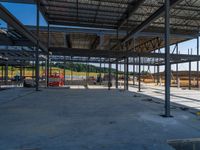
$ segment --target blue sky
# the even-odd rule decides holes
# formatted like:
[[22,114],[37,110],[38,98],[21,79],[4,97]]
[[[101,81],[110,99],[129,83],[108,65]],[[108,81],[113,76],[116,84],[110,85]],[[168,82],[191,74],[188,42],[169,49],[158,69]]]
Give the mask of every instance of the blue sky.
[[[24,24],[27,25],[36,25],[36,7],[35,5],[17,4],[11,3],[7,3],[1,2],[1,4],[2,4],[18,19]],[[46,26],[47,25],[42,15],[40,13],[40,25]],[[2,24],[2,21],[1,22]]]
[[[10,3],[0,2],[2,4],[18,19],[25,25],[36,25],[36,6],[34,5],[18,4]],[[197,49],[196,40],[195,38],[194,40],[192,40],[185,42],[179,44],[179,49],[181,54],[186,54],[188,53],[188,49],[192,50],[194,55],[195,54],[196,54]],[[184,63],[179,65],[180,70],[187,70],[188,68],[188,63]],[[40,24],[41,26],[45,26],[47,25],[42,15],[40,13]],[[2,21],[0,19],[0,27],[5,27],[6,24]],[[192,70],[196,70],[196,62],[192,63]],[[175,65],[172,65],[172,70],[175,70]],[[171,46],[171,51],[173,51],[174,46]],[[162,68],[162,72],[164,70],[163,66]],[[132,70],[132,67],[130,67],[130,70]],[[147,69],[147,67],[144,68]]]

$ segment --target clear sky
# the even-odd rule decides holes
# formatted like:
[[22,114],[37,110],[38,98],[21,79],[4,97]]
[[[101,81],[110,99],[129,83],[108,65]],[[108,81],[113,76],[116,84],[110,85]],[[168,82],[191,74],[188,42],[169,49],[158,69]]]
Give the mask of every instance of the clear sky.
[[[18,19],[24,24],[27,25],[36,25],[36,7],[35,5],[25,4],[18,4],[10,3],[0,2],[2,4]],[[40,13],[40,25],[44,25],[43,26],[47,25],[42,15]]]
[[[10,3],[0,2],[2,4],[18,19],[25,25],[36,25],[36,6],[34,5],[18,4]],[[197,50],[196,38],[195,40],[192,40],[185,42],[179,44],[179,50],[181,54],[186,54],[188,53],[188,49],[193,51],[193,54],[196,54]],[[179,64],[179,69],[182,70],[188,70],[188,63],[183,63],[185,64]],[[47,25],[42,15],[40,13],[40,24],[41,26],[45,26]],[[0,20],[0,27],[5,27],[6,25],[4,22]],[[195,62],[193,63],[192,64],[192,70],[196,70],[196,62]],[[175,70],[175,65],[172,65],[172,70]],[[171,51],[173,51],[174,47],[175,46],[171,46]],[[163,71],[165,69],[162,67],[161,71]],[[132,70],[132,67],[130,67],[130,70]],[[121,67],[122,69],[123,71],[123,67]],[[152,67],[151,70],[152,71],[153,71]],[[144,68],[147,69],[147,67]]]

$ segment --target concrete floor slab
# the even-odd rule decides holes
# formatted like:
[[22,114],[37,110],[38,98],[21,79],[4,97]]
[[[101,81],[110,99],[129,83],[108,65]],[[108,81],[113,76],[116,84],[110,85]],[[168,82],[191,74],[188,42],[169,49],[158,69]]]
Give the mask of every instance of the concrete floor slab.
[[[200,110],[200,90],[192,90],[177,88],[171,87],[171,102],[191,108],[198,110]],[[164,100],[165,96],[164,86],[156,86],[152,84],[150,85],[142,85],[142,93],[140,94],[144,94],[155,98],[160,98],[158,99]],[[133,92],[137,92],[137,86],[130,86],[129,90]]]
[[[27,149],[50,150],[135,150],[167,150],[173,149],[165,142],[170,139],[196,138],[200,136],[199,118],[193,114],[179,109],[172,109],[172,113],[176,117],[172,118],[163,118],[158,115],[164,112],[162,103],[154,103],[145,100],[149,98],[149,96],[131,92],[125,92],[117,90],[93,89],[43,89],[39,92],[36,92],[32,89],[27,89],[17,89],[2,91],[0,97],[0,101],[5,101],[0,106],[0,149],[5,150],[23,150]],[[15,100],[6,99],[10,95]],[[14,92],[19,94],[13,94]]]

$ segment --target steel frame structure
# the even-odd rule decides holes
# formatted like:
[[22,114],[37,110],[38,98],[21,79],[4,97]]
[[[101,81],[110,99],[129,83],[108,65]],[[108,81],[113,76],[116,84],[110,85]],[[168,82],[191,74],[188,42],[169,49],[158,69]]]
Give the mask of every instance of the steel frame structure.
[[[46,66],[47,82],[48,86],[49,64],[50,60],[63,62],[70,61],[75,62],[100,63],[108,63],[111,68],[111,63],[116,64],[116,72],[118,72],[118,64],[125,64],[126,73],[128,76],[128,65],[139,65],[139,87],[138,91],[141,91],[140,80],[141,65],[155,66],[159,72],[159,66],[165,65],[165,116],[170,118],[170,91],[171,71],[170,66],[175,63],[178,72],[178,63],[190,62],[197,61],[197,77],[199,77],[199,30],[200,20],[199,16],[200,6],[200,1],[196,0],[131,0],[80,0],[76,1],[66,0],[58,0],[54,1],[50,0],[0,0],[0,2],[4,2],[30,4],[35,4],[37,9],[36,26],[25,26],[0,3],[0,18],[8,24],[8,28],[4,29],[0,29],[0,65],[17,65],[22,61],[28,62],[35,61],[36,66],[36,90],[39,90],[39,62],[45,58],[40,58],[41,55],[46,55],[47,67]],[[189,40],[197,37],[197,55],[186,55],[178,53],[178,43]],[[42,13],[48,25],[47,27],[40,27],[39,19],[39,11]],[[176,54],[170,52],[170,45],[177,44],[176,50]],[[161,48],[165,48],[165,53],[155,52]],[[125,89],[128,89],[127,76],[126,76]],[[197,79],[197,84],[199,87],[199,79]],[[117,76],[116,83],[118,80],[118,73]],[[115,87],[118,88],[118,83]]]

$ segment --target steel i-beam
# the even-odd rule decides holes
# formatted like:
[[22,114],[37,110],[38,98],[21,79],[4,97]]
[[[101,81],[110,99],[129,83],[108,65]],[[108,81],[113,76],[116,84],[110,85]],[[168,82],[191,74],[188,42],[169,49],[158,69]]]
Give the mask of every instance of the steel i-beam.
[[170,0],[165,0],[165,117],[169,117],[171,116],[170,111],[170,94],[171,78],[171,72],[170,55]]
[[[49,62],[50,64],[49,58],[49,49],[48,51],[47,56],[47,60],[46,73],[46,85],[48,88],[49,84],[49,66],[50,68]],[[47,44],[48,50],[50,46],[50,26],[48,22],[48,32],[47,39],[48,37],[47,42],[48,46]]]
[[139,55],[139,68],[138,81],[138,92],[141,92],[141,57]]
[[[197,88],[199,88],[199,59],[197,62]],[[199,37],[197,37],[197,56],[199,56]]]
[[8,63],[6,63],[5,68],[5,85],[9,84],[8,83]]
[[118,60],[116,60],[116,89],[118,89]]
[[[176,82],[178,85],[178,78],[179,72],[178,74],[179,68],[179,64],[177,62],[176,67]],[[178,42],[176,45],[176,54],[180,53],[179,52]]]
[[40,5],[40,0],[37,0],[37,9],[36,7],[37,11],[36,21],[37,25],[37,38],[36,53],[36,91],[39,91],[39,33],[40,19],[39,13]]
[[109,70],[108,83],[108,90],[111,90],[111,62],[109,57]]
[[189,63],[189,90],[191,90],[191,60]]
[[129,74],[129,67],[128,69],[129,63],[129,58],[127,56],[125,65],[126,67],[125,66],[126,71],[125,69],[126,74],[125,72],[126,77],[125,75],[125,82],[126,80],[125,85],[125,89],[128,90],[129,88],[129,83],[128,85],[129,78],[128,80]]

